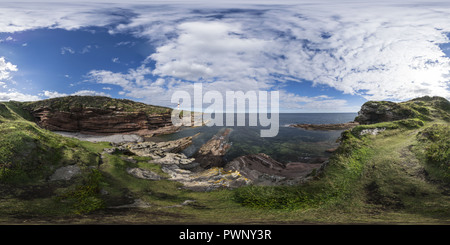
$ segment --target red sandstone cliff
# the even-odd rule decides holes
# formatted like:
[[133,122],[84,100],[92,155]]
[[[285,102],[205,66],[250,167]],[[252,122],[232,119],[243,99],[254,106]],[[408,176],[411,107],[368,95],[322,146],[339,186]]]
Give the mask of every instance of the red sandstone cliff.
[[[53,105],[58,101],[56,100],[51,103],[27,108],[34,117],[37,123],[40,127],[54,131],[79,132],[89,134],[109,134],[130,133],[142,135],[147,135],[160,134],[168,132],[172,132],[177,129],[172,125],[170,115],[170,110],[160,113],[150,113],[145,111],[146,108],[130,111],[117,106],[99,106],[95,107],[89,106],[73,106],[63,110]],[[99,104],[115,100],[113,99],[106,100],[102,97]],[[76,98],[77,102],[84,98]],[[96,98],[88,98],[92,100]],[[137,105],[142,107],[142,104]]]

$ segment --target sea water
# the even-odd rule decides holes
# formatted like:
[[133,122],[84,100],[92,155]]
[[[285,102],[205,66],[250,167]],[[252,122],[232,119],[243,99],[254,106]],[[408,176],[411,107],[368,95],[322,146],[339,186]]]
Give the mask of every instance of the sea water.
[[[260,137],[260,130],[265,127],[257,126],[226,126],[221,127],[217,126],[186,127],[175,133],[167,135],[159,136],[155,139],[172,140],[201,133],[193,139],[193,144],[182,152],[188,156],[191,156],[204,144],[222,129],[227,128],[232,128],[232,132],[229,136],[229,142],[232,146],[224,157],[227,162],[237,157],[250,154],[264,153],[276,160],[284,163],[291,162],[304,162],[312,158],[328,156],[327,149],[338,147],[337,141],[343,130],[332,130],[328,131],[314,130],[307,130],[299,128],[288,127],[292,124],[328,124],[343,123],[353,121],[358,113],[279,113],[279,133],[274,137]],[[247,113],[246,120],[249,118]],[[234,116],[236,121],[237,115]]]

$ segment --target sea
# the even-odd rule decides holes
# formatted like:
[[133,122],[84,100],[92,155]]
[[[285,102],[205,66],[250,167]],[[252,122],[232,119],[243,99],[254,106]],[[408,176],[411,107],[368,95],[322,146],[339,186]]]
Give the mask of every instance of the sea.
[[[237,122],[234,125],[218,126],[185,127],[175,133],[156,137],[154,140],[173,140],[198,134],[193,140],[193,144],[182,152],[188,156],[192,156],[198,149],[215,135],[227,128],[232,129],[228,139],[231,147],[224,157],[224,161],[230,161],[237,157],[250,154],[264,153],[276,160],[283,163],[294,162],[308,162],[309,159],[320,157],[328,157],[330,153],[325,151],[329,149],[335,148],[339,145],[337,141],[343,130],[320,131],[321,130],[307,130],[299,128],[295,128],[288,126],[294,124],[328,124],[343,123],[353,121],[358,113],[279,113],[279,129],[278,134],[274,137],[261,137],[261,129],[269,129],[270,125],[266,127],[260,126],[248,126],[249,113],[245,115],[247,120],[245,126],[237,126]],[[236,121],[238,115],[236,113],[234,117]],[[226,115],[223,116],[225,121]]]

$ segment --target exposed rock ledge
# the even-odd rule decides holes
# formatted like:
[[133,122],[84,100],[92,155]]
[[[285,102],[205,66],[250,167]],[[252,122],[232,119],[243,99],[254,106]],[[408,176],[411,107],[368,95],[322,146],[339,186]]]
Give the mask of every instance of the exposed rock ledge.
[[119,108],[114,107],[103,109],[86,107],[84,108],[71,108],[67,111],[62,111],[53,109],[46,107],[40,107],[29,111],[35,118],[37,124],[41,127],[53,131],[76,132],[84,134],[100,135],[123,134],[134,134],[144,136],[149,136],[176,132],[179,128],[172,125],[171,120],[170,113],[154,114],[149,114],[142,111],[132,112],[134,111],[124,111]]
[[[148,156],[152,158],[151,163],[161,165],[161,170],[171,176],[167,179],[182,183],[185,188],[198,191],[207,191],[219,188],[233,188],[251,184],[262,185],[292,185],[307,182],[313,174],[325,166],[327,162],[326,158],[310,163],[293,162],[285,164],[279,162],[262,153],[258,154],[239,157],[229,162],[219,166],[203,165],[194,157],[190,158],[180,152],[190,145],[194,136],[191,136],[172,141],[162,142],[150,142],[114,144],[114,148],[105,149],[105,153],[113,153],[117,150],[127,154],[133,154],[141,156]],[[227,142],[226,137],[230,132],[226,130],[220,132],[209,141],[199,150],[202,154],[198,153],[193,155],[200,156],[200,160],[214,160],[225,155]],[[127,169],[128,173],[138,178],[146,178],[152,180],[156,180],[160,178],[153,173],[145,171],[141,169]]]
[[230,171],[237,171],[247,178],[252,181],[253,184],[262,185],[273,185],[286,184],[290,185],[302,183],[308,180],[307,176],[315,170],[319,170],[323,165],[327,163],[327,159],[322,159],[315,163],[290,162],[286,164],[281,163],[273,159],[269,156],[260,152],[259,154],[250,155],[239,157],[226,164],[224,169]]
[[352,121],[352,122],[343,123],[335,124],[294,124],[289,126],[291,127],[302,128],[308,130],[345,130],[350,129],[360,124],[357,122]]

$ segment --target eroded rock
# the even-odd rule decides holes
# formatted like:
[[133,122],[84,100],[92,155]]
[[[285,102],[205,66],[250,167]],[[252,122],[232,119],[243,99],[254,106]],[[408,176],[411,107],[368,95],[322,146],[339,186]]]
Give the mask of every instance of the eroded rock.
[[231,145],[228,141],[229,134],[233,131],[231,128],[227,128],[220,131],[201,147],[193,156],[202,168],[219,167],[223,166],[225,163],[223,158],[227,151],[230,149]]
[[216,167],[205,170],[198,172],[194,172],[180,168],[178,165],[173,164],[171,165],[164,165],[162,170],[171,176],[171,180],[179,182],[183,184],[184,188],[197,191],[209,191],[214,190],[220,188],[234,188],[250,184],[251,181],[236,171],[226,171],[222,168],[218,168]]
[[224,168],[227,171],[235,171],[240,173],[255,184],[262,185],[266,185],[287,184],[291,185],[305,182],[307,177],[314,169],[319,170],[323,163],[324,162],[312,163],[292,162],[285,164],[279,162],[273,159],[269,156],[260,152],[259,154],[248,155],[239,157],[226,164]]
[[31,111],[39,126],[53,131],[80,132],[86,134],[111,134],[128,133],[132,132],[139,135],[153,135],[176,131],[178,129],[172,125],[171,120],[170,113],[150,115],[142,111],[124,111],[119,108],[114,107],[104,108],[92,108],[88,107],[82,108],[73,107],[66,111],[61,111],[46,107],[40,107]]

